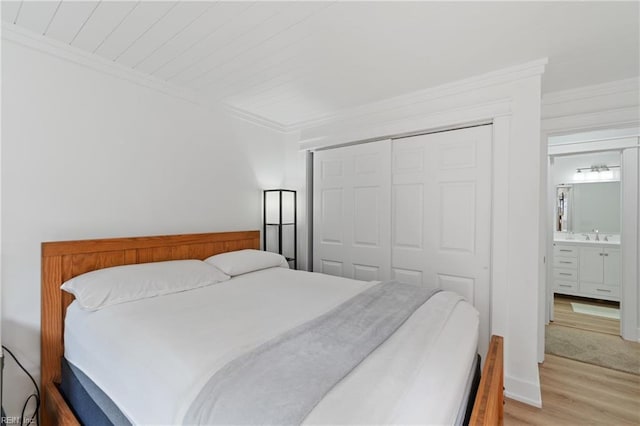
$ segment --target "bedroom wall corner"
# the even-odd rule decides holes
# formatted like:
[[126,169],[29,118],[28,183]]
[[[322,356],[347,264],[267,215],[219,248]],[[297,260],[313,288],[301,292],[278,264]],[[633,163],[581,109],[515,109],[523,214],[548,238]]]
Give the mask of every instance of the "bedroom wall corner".
[[[283,133],[237,117],[221,106],[205,106],[106,71],[74,61],[50,48],[42,48],[3,37],[2,48],[2,152],[1,176],[2,328],[3,343],[11,348],[39,384],[40,336],[40,245],[42,241],[261,229],[261,191],[267,185],[283,186],[285,178],[286,137]],[[8,416],[18,416],[25,400],[32,390],[31,382],[9,361],[5,369],[5,408]]]
[[300,132],[296,130],[284,133],[285,143],[285,173],[284,186],[297,191],[297,209],[298,231],[297,257],[299,270],[308,270],[308,259],[309,253],[308,249],[309,231],[309,227],[307,221],[307,210],[308,206],[307,201],[308,192],[306,174],[306,152],[299,149]]

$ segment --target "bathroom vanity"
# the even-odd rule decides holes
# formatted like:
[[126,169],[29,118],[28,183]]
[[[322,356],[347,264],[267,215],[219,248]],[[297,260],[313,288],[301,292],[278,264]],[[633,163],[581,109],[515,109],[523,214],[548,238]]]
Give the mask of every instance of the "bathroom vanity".
[[553,289],[555,293],[616,301],[620,301],[621,287],[620,222],[620,182],[587,182],[558,185],[556,189],[555,225],[553,254],[551,262]]
[[607,241],[598,241],[582,239],[571,239],[571,236],[558,236],[554,239],[553,262],[553,288],[556,293],[615,301],[620,301],[620,252],[619,235],[609,237]]

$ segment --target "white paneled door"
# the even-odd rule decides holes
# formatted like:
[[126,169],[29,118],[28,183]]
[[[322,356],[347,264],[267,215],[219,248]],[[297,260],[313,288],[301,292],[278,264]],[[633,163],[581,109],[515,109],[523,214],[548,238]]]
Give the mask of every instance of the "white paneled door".
[[491,220],[491,162],[492,126],[479,127],[363,144],[316,152],[314,166],[314,271],[363,280],[385,280],[390,279],[458,292],[480,311],[479,353],[484,356],[489,341],[490,323],[490,242]]
[[390,185],[391,177],[390,168],[391,140],[375,142],[316,152],[314,158],[314,248],[313,262],[314,271],[361,280],[390,280]]
[[484,355],[489,340],[490,322],[490,243],[491,217],[491,152],[492,126],[481,126],[471,128],[411,137],[394,140],[392,155],[392,240],[391,244],[392,278],[401,281],[418,283],[430,287],[454,291],[462,295],[480,311],[480,333],[479,352]]

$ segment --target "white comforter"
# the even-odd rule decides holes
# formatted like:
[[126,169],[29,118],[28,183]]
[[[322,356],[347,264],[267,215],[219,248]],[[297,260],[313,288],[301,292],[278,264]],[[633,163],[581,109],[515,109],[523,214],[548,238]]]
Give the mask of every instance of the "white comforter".
[[[98,385],[134,424],[179,424],[194,398],[213,373],[237,356],[293,327],[324,313],[366,288],[371,283],[281,268],[272,268],[236,277],[226,282],[185,292],[117,305],[94,312],[82,311],[74,302],[67,311],[65,330],[65,357]],[[464,398],[465,389],[476,351],[478,334],[478,312],[452,292],[441,292],[432,297],[399,330],[334,388],[305,420],[307,424],[384,423],[410,423],[453,424]]]

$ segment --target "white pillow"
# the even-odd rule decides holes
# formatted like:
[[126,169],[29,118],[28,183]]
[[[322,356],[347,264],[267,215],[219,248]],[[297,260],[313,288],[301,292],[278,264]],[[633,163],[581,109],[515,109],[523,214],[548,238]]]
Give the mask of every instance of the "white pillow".
[[94,311],[116,304],[188,290],[209,285],[230,279],[230,277],[211,265],[199,260],[178,260],[174,261],[155,262],[119,266],[96,270],[77,276],[65,282],[60,288],[74,295],[80,306],[83,310]]
[[219,269],[226,274],[231,276],[235,276],[259,270],[275,267],[280,267],[289,268],[288,261],[281,255],[276,253],[251,249],[235,251],[220,254],[209,257],[204,261]]

